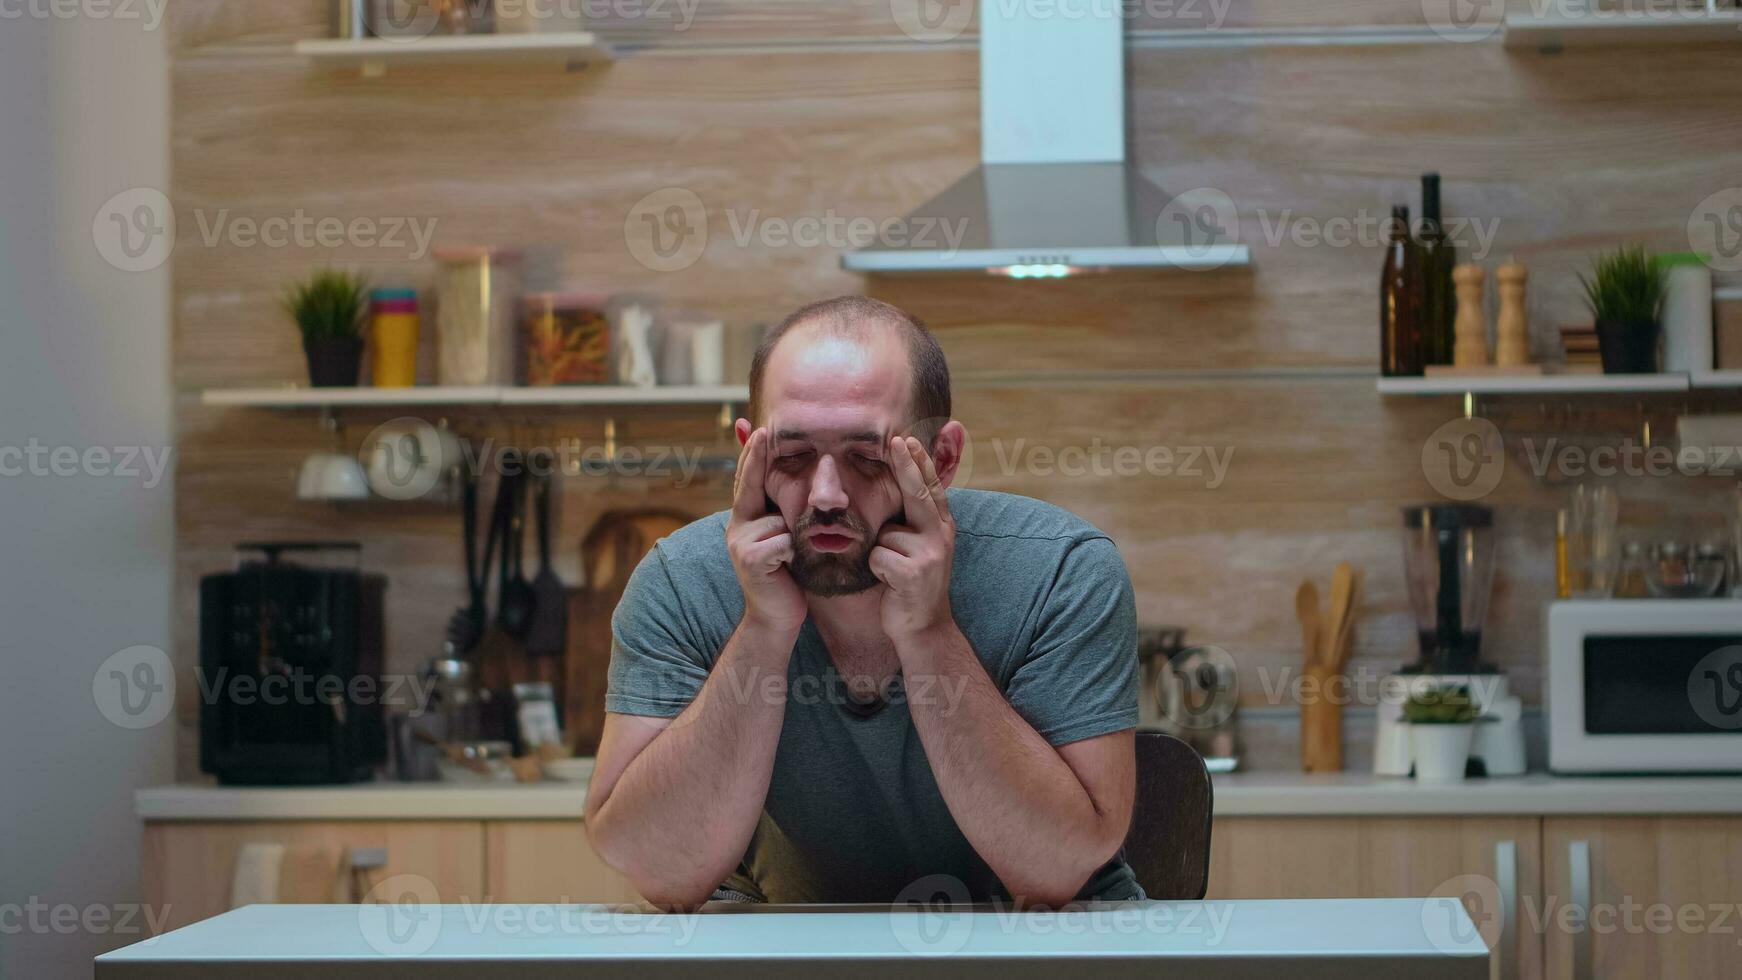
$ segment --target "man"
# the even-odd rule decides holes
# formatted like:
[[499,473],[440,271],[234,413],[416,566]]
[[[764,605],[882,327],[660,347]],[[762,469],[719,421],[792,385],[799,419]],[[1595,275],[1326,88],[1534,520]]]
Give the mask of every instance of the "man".
[[1124,562],[1107,536],[1060,509],[1024,497],[950,488],[962,459],[966,430],[950,418],[949,370],[934,338],[920,322],[884,302],[849,296],[804,307],[768,335],[753,358],[749,419],[735,424],[741,450],[733,507],[663,539],[637,568],[614,615],[606,724],[586,805],[586,828],[595,849],[655,905],[683,909],[713,898],[783,903],[890,902],[912,897],[1059,905],[1078,899],[1123,899],[1143,896],[1119,850],[1130,824],[1135,784],[1136,665],[1134,601]]

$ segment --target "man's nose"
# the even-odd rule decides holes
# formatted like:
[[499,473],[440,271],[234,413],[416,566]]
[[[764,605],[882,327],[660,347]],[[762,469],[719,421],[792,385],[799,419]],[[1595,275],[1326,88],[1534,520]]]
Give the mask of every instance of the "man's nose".
[[814,473],[807,502],[813,511],[829,512],[846,508],[848,500],[836,461],[832,457],[823,456],[819,461]]

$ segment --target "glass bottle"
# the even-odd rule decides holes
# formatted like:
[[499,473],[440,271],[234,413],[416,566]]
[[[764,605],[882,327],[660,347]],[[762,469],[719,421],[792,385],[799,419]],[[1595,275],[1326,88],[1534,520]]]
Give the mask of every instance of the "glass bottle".
[[1423,373],[1421,304],[1422,286],[1420,249],[1410,235],[1408,207],[1396,206],[1392,212],[1380,291],[1381,371],[1384,376],[1418,376]]
[[1456,295],[1452,273],[1457,263],[1457,248],[1445,235],[1441,210],[1440,175],[1431,172],[1422,177],[1423,214],[1417,242],[1421,254],[1422,272],[1422,364],[1427,365],[1448,365],[1453,363],[1455,339]]

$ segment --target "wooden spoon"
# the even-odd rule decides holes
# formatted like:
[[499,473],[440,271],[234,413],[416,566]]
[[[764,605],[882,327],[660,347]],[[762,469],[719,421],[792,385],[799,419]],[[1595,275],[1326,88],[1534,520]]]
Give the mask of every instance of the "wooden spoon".
[[1359,569],[1353,569],[1348,606],[1343,618],[1334,644],[1332,656],[1336,671],[1341,672],[1349,659],[1351,652],[1351,639],[1356,618],[1355,610],[1359,602],[1365,573]]
[[1323,617],[1318,589],[1311,580],[1301,582],[1295,600],[1297,616],[1300,622],[1304,653],[1308,667],[1316,664],[1321,657],[1321,646],[1323,638]]
[[1341,648],[1339,644],[1346,639],[1346,631],[1352,608],[1353,593],[1355,585],[1353,567],[1346,562],[1337,564],[1333,574],[1329,610],[1330,621],[1326,631],[1327,642],[1324,652],[1325,665],[1335,668],[1341,658]]

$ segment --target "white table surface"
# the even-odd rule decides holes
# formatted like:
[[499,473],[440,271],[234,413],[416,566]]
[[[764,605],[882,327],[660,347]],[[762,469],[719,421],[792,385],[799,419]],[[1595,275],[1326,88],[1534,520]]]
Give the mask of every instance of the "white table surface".
[[[1308,775],[1295,772],[1252,772],[1214,776],[1215,814],[1220,817],[1257,816],[1679,815],[1742,813],[1742,777],[1555,777],[1544,774],[1510,778],[1479,779],[1439,786],[1363,773]],[[580,819],[586,797],[584,784],[516,784],[382,783],[329,787],[257,788],[175,785],[141,789],[135,795],[135,812],[145,820]]]
[[317,977],[328,980],[392,977],[543,978],[610,975],[783,978],[850,969],[855,976],[1051,977],[1073,967],[1091,967],[1097,975],[1189,975],[1195,978],[1285,978],[1293,980],[1389,974],[1426,980],[1488,977],[1488,951],[1456,899],[1424,899],[1113,903],[1061,912],[945,911],[868,906],[859,911],[761,911],[745,914],[661,915],[600,906],[450,905],[258,905],[245,907],[96,958],[97,980]]

